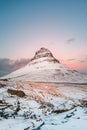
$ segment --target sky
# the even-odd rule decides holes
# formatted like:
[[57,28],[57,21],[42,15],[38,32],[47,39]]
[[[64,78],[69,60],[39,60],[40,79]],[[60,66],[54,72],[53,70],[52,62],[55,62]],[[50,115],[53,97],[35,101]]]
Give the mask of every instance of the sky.
[[5,58],[14,60],[24,58],[31,58],[33,57],[35,52],[42,47],[45,47],[51,50],[55,57],[59,60],[65,65],[73,69],[78,70],[82,72],[86,72],[87,74],[87,0],[0,0],[0,59],[5,59]]

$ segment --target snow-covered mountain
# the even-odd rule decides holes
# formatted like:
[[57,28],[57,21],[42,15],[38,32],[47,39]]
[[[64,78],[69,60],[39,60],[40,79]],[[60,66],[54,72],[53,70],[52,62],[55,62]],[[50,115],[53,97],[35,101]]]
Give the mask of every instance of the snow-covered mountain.
[[53,55],[50,50],[49,50],[45,48],[42,48],[36,52],[34,56],[26,66],[20,69],[15,71],[8,75],[3,77],[4,78],[14,78],[18,80],[20,79],[21,80],[28,81],[32,81],[49,82],[82,82],[87,81],[85,78],[85,76],[76,71],[72,70],[71,70],[67,67],[66,67],[60,63],[61,62],[57,60]]

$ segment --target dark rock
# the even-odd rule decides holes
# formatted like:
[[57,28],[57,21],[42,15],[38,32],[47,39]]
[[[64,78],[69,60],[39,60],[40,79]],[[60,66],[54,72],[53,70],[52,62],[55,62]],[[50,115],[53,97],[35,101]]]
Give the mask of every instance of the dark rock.
[[6,91],[12,95],[15,95],[19,97],[25,97],[26,96],[24,92],[20,90],[15,90],[9,89]]

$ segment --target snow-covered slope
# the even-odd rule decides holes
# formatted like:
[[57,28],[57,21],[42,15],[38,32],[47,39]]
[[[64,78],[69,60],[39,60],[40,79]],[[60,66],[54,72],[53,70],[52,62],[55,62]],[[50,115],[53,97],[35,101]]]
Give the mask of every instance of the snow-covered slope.
[[[65,84],[59,83],[61,84],[53,83],[41,83],[17,81],[2,81],[4,80],[0,81],[0,130],[62,130],[66,129],[67,130],[87,130],[87,85],[70,84],[64,83]],[[19,96],[20,92],[24,92],[26,96],[21,97]]]
[[51,52],[47,49],[46,48],[42,48],[36,52],[35,55],[26,66],[8,75],[3,77],[4,78],[14,78],[18,80],[34,81],[49,82],[82,82],[87,81],[85,78],[85,76],[76,71],[71,70],[63,65],[56,59],[55,58]]

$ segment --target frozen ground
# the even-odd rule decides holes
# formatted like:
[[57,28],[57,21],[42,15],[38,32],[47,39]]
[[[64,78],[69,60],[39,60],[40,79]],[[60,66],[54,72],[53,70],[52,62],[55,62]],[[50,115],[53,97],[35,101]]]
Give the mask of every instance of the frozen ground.
[[[5,81],[0,83],[0,130],[65,130],[87,130],[87,87],[86,85],[74,84],[62,84],[46,83],[24,82],[20,81],[12,82]],[[19,95],[8,93],[8,89],[20,91],[20,90],[24,92],[27,96],[21,97]]]

